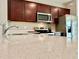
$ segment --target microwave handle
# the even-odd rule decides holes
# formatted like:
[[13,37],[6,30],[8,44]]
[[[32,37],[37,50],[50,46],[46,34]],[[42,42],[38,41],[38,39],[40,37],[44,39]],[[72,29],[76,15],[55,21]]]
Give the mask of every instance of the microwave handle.
[[50,21],[52,21],[52,15],[50,15],[49,20]]

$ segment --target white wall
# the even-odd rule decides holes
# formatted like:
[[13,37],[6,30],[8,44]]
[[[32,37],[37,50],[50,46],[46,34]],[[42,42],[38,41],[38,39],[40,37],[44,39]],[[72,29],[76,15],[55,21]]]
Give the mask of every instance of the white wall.
[[2,27],[3,29],[2,25],[5,24],[6,27],[4,28],[6,28],[8,24],[7,19],[7,0],[0,0],[0,40],[2,40],[3,39],[2,34],[3,32]]
[[5,24],[3,23],[7,24],[7,0],[0,0],[0,24]]
[[[13,21],[8,24],[11,26],[18,26],[19,28],[17,29],[24,30],[34,30],[34,27],[38,27],[42,25],[39,23],[27,22],[13,22]],[[55,31],[55,24],[51,24],[51,28],[54,33]],[[44,26],[47,26],[45,23]]]

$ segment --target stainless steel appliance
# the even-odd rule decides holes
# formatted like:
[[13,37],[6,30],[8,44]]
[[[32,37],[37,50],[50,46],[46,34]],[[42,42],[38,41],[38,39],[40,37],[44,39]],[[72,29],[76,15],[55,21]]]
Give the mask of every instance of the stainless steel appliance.
[[37,12],[37,22],[52,22],[52,15],[49,13],[45,13]]
[[58,29],[62,30],[60,32],[64,31],[61,29],[65,28],[66,30],[67,41],[70,42],[73,40],[77,40],[78,38],[78,21],[77,16],[69,15],[68,14],[59,18],[59,24],[58,25],[62,27]]

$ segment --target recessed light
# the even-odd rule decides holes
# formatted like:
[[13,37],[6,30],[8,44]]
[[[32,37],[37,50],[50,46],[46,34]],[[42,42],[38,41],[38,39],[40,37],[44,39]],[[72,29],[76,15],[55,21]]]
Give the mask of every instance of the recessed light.
[[28,6],[32,7],[32,8],[36,6],[36,4],[32,3]]
[[36,1],[34,0],[25,0],[28,1]]
[[53,9],[56,11],[58,11],[58,8]]
[[72,6],[74,4],[72,2],[68,5]]

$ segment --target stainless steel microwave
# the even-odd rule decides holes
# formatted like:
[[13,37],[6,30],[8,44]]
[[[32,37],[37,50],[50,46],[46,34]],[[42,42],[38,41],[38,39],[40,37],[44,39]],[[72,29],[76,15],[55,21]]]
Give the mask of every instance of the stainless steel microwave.
[[49,13],[45,13],[37,12],[37,22],[52,22],[52,15]]

